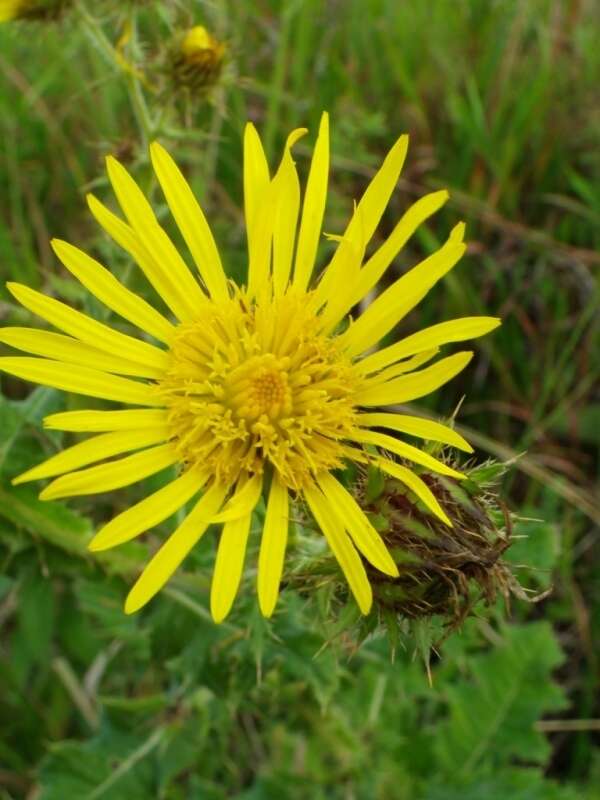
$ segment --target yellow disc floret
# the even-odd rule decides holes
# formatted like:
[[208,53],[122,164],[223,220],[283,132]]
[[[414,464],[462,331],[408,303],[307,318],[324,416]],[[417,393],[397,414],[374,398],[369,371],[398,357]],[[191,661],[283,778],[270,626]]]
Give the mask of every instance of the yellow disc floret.
[[310,295],[292,293],[258,304],[251,304],[245,294],[239,291],[231,299],[222,303],[207,303],[196,321],[181,326],[171,346],[172,364],[159,388],[167,403],[169,424],[175,446],[184,462],[211,470],[219,482],[233,482],[241,472],[261,473],[269,462],[290,489],[299,490],[307,481],[311,473],[341,467],[346,448],[344,442],[355,426],[354,396],[358,382],[351,365],[336,346],[335,340],[319,332],[318,318],[310,307]]

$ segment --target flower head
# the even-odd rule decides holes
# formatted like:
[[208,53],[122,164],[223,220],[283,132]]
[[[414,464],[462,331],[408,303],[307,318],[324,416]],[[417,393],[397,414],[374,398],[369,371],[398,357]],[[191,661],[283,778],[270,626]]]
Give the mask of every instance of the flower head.
[[212,35],[204,26],[198,25],[190,29],[184,34],[176,38],[170,53],[170,70],[175,87],[196,91],[205,91],[214,85],[220,76],[226,49],[225,44]]
[[126,612],[138,610],[159,591],[212,523],[222,525],[211,594],[211,610],[217,622],[227,616],[238,588],[253,512],[264,493],[266,506],[258,563],[258,597],[264,616],[275,608],[284,562],[291,502],[304,501],[327,540],[363,613],[371,608],[372,592],[363,560],[388,576],[398,575],[396,564],[359,504],[333,473],[350,462],[374,465],[403,483],[441,522],[450,523],[427,483],[407,463],[460,480],[462,473],[382,429],[471,451],[469,444],[452,428],[417,417],[375,409],[417,399],[439,388],[466,366],[473,353],[459,352],[431,363],[442,345],[486,334],[500,323],[495,317],[468,317],[431,326],[372,353],[373,348],[457,262],[465,250],[461,223],[440,249],[393,282],[353,321],[348,314],[377,283],[416,228],[448,199],[444,190],[427,195],[410,207],[384,242],[367,260],[364,253],[397,182],[408,144],[405,135],[396,142],[365,192],[320,279],[313,276],[327,193],[329,154],[328,116],[323,115],[301,207],[300,184],[290,149],[306,130],[293,131],[273,177],[253,125],[246,126],[244,145],[244,195],[248,245],[248,281],[240,287],[227,280],[216,245],[202,211],[178,167],[159,143],[150,146],[154,172],[198,270],[192,274],[131,176],[114,158],[108,158],[108,174],[125,218],[118,217],[91,195],[88,206],[101,226],[133,258],[170,311],[168,318],[117,281],[109,270],[72,245],[54,240],[53,248],[64,265],[101,302],[143,332],[135,338],[22,285],[8,284],[17,301],[64,333],[16,328],[0,330],[0,341],[39,357],[0,357],[0,368],[23,379],[135,407],[121,410],[85,410],[52,414],[44,420],[48,428],[96,434],[16,478],[16,482],[53,477],[40,496],[50,499],[114,490],[177,464],[180,472],[176,478],[107,523],[91,541],[92,550],[106,549],[139,536],[194,500],[192,509],[150,561],[126,599]]
[[60,17],[66,9],[71,4],[71,0],[0,0],[0,22],[16,19],[45,20],[51,20]]

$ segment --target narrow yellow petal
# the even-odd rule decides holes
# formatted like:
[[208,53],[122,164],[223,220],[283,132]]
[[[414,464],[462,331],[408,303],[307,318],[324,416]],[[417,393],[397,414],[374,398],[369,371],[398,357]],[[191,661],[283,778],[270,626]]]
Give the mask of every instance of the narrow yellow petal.
[[372,590],[363,563],[338,518],[333,514],[327,499],[317,487],[309,487],[304,489],[303,494],[315,519],[326,539],[346,578],[362,614],[368,614],[372,605]]
[[355,545],[358,549],[372,565],[386,574],[394,577],[398,576],[398,569],[380,535],[375,529],[350,493],[328,471],[317,475],[316,480],[328,501],[332,512],[337,516],[339,521],[350,535]]
[[399,252],[421,223],[442,206],[448,200],[448,191],[442,190],[428,194],[416,201],[401,218],[390,235],[369,259],[354,280],[348,284],[344,284],[344,292],[336,292],[337,296],[335,311],[329,311],[330,317],[329,328],[334,327],[352,308],[360,302],[377,283]]
[[86,366],[93,363],[95,368],[107,372],[138,377],[157,378],[162,377],[163,371],[150,366],[138,364],[100,350],[94,347],[64,335],[42,330],[15,327],[0,329],[0,341],[22,351],[58,360],[67,365],[79,365]]
[[[248,242],[249,264],[257,264],[261,258],[259,250],[264,247],[264,240],[267,236],[263,229],[269,221],[270,214],[265,212],[265,201],[270,185],[270,178],[268,165],[261,141],[256,129],[252,123],[247,123],[244,133],[244,146],[243,171],[245,218]],[[249,266],[249,285],[251,282],[251,275]]]
[[139,481],[166,468],[177,462],[179,457],[171,444],[165,444],[131,455],[119,460],[92,467],[65,475],[52,481],[38,496],[43,500],[51,500],[66,497],[99,493],[123,487]]
[[226,278],[217,247],[204,214],[192,190],[178,167],[165,148],[155,141],[150,148],[152,164],[168,204],[205,284],[213,300],[226,300],[229,296]]
[[434,472],[458,479],[465,479],[464,475],[431,456],[427,453],[413,446],[399,440],[391,436],[372,431],[360,430],[353,433],[352,437],[355,441],[375,446],[391,452],[414,463],[418,464]]
[[247,479],[239,481],[235,492],[222,511],[210,520],[211,523],[223,523],[233,521],[252,512],[257,504],[261,494],[263,479],[262,475],[257,474]]
[[[380,372],[375,375],[370,375],[368,379],[368,385],[371,387],[385,383],[392,379],[413,371],[422,366],[430,361],[441,351],[437,347],[432,349],[423,351],[409,358],[396,363]],[[355,366],[360,375],[362,362],[358,362]]]
[[473,355],[473,351],[462,351],[445,358],[426,368],[394,379],[384,384],[374,383],[373,387],[367,384],[365,388],[357,393],[355,400],[357,405],[368,406],[388,405],[408,402],[431,393],[449,381],[467,366]]
[[461,435],[451,428],[439,423],[419,417],[390,413],[369,413],[358,416],[358,424],[362,427],[382,427],[428,440],[444,443],[469,453],[473,453],[473,448]]
[[[380,221],[398,180],[406,156],[408,145],[408,135],[403,135],[396,142],[387,155],[382,165],[371,181],[358,204],[342,238],[356,245],[360,243],[364,251]],[[348,286],[344,281],[343,263],[344,257],[338,248],[327,268],[317,289],[317,300],[319,305],[336,296],[339,291],[343,292],[345,299],[349,298],[356,284],[357,277]]]
[[356,284],[351,306],[356,304],[360,300],[375,286],[394,259],[408,240],[422,223],[442,206],[447,200],[449,196],[447,190],[441,190],[423,196],[410,207],[401,218],[390,235],[368,260],[361,271]]
[[146,247],[143,236],[139,236],[130,226],[114,214],[92,195],[88,194],[87,199],[90,210],[97,221],[110,236],[118,244],[133,257],[149,282],[177,318],[182,322],[197,319],[197,310],[192,309],[181,288],[177,283],[174,275],[169,272],[167,265],[158,261],[153,252]]
[[452,527],[451,521],[445,513],[430,489],[424,481],[417,475],[409,469],[386,459],[377,459],[376,464],[383,471],[405,484],[409,489],[413,491],[424,504],[431,511],[446,524]]
[[225,524],[220,538],[211,586],[210,604],[212,617],[216,623],[222,622],[229,614],[239,587],[252,517],[251,513],[230,521]]
[[300,203],[300,186],[297,171],[291,155],[291,148],[297,139],[306,132],[306,129],[299,129],[289,137],[285,147],[281,164],[273,180],[275,196],[275,214],[273,234],[273,286],[275,296],[280,296],[284,293],[290,277]]
[[447,242],[437,251],[397,280],[378,297],[349,328],[340,338],[350,356],[357,356],[375,344],[399,322],[460,259],[466,249],[464,244],[454,242],[451,235]]
[[[290,191],[290,183],[285,180],[291,169],[292,175],[290,179],[293,186],[293,174],[295,170],[289,151],[295,142],[306,133],[306,128],[298,128],[289,135],[285,147],[282,162],[275,176],[262,192],[260,202],[254,210],[251,222],[247,221],[248,231],[248,289],[251,295],[255,296],[269,285],[271,262],[271,247],[275,245],[273,238],[277,231],[279,238],[275,251],[278,261],[278,273],[276,277],[278,291],[287,281],[284,265],[287,250],[293,249],[292,225],[291,217],[293,213],[294,198],[285,196],[285,192]],[[283,232],[286,225],[289,227],[287,238]],[[254,136],[250,133],[250,142]],[[251,206],[256,201],[252,199]]]
[[98,262],[76,247],[62,240],[53,239],[51,244],[57,256],[68,270],[93,294],[109,308],[155,338],[166,343],[170,342],[174,329],[173,325],[143,299],[123,286],[110,272]]
[[251,241],[248,259],[248,290],[251,297],[256,297],[260,290],[269,284],[271,265],[272,239],[277,207],[276,187],[272,182],[264,193],[262,204],[255,214],[252,228],[248,230]]
[[117,353],[127,360],[151,367],[162,372],[166,369],[168,362],[168,354],[154,346],[119,332],[73,309],[61,302],[20,284],[9,282],[6,287],[11,293],[25,308],[49,322],[56,327],[85,343],[113,355]]
[[20,475],[11,482],[15,485],[28,481],[51,477],[75,470],[87,465],[121,453],[157,444],[168,440],[169,434],[166,425],[160,428],[153,428],[105,433],[88,439],[64,450],[53,456],[42,463]]
[[288,490],[275,473],[270,490],[260,548],[258,568],[258,593],[259,605],[263,616],[270,617],[275,607],[279,592],[279,586],[283,569],[284,558],[288,535],[289,519],[289,505]]
[[209,478],[209,473],[194,469],[188,469],[184,473],[155,492],[116,516],[100,529],[89,545],[89,550],[98,551],[109,549],[132,539],[162,522],[184,506],[206,483]]
[[125,430],[135,430],[147,428],[159,428],[165,425],[167,421],[167,411],[162,409],[146,409],[140,410],[130,409],[114,411],[94,410],[83,410],[60,412],[46,416],[43,421],[44,427],[50,429],[74,432],[107,432]]
[[462,341],[483,336],[498,327],[501,323],[500,318],[480,316],[482,317],[468,317],[456,319],[434,325],[417,332],[365,358],[355,365],[361,374],[367,374],[378,370],[401,359],[429,348],[437,347],[448,343]]
[[151,385],[124,378],[81,366],[74,368],[62,362],[38,358],[18,357],[1,357],[0,362],[0,370],[25,380],[58,389],[97,398],[145,406],[162,406],[163,402],[154,392]]
[[[359,274],[364,255],[367,242],[360,228],[356,228],[351,238],[343,238],[336,251],[336,268],[340,279],[333,284],[335,290],[331,289],[325,307],[321,313],[321,327],[324,333],[330,333],[344,315],[348,302],[348,293],[355,284]],[[322,285],[318,286],[316,294],[315,306],[320,306],[319,295]],[[360,215],[360,209],[355,214]]]
[[306,188],[300,224],[293,279],[293,286],[300,291],[306,291],[314,268],[321,231],[326,202],[329,167],[329,119],[327,113],[323,113],[310,167]]
[[192,317],[203,304],[206,298],[199,285],[192,275],[186,264],[169,238],[158,222],[150,205],[133,179],[122,165],[110,155],[107,159],[107,169],[110,180],[121,207],[130,224],[147,250],[152,253],[153,258],[164,266],[178,288],[180,297]]
[[167,540],[152,558],[129,593],[125,603],[125,613],[130,614],[136,612],[154,597],[167,582],[205,532],[208,526],[207,519],[217,513],[228,490],[227,486],[213,486],[209,488],[183,522]]

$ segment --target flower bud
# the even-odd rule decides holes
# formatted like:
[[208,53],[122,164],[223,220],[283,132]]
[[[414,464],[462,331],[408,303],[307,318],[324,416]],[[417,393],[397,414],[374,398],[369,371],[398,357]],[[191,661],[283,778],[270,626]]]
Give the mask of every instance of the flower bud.
[[0,22],[16,19],[31,20],[50,21],[60,18],[72,3],[72,0],[0,0]]
[[186,89],[194,93],[199,93],[207,91],[215,85],[221,74],[226,47],[224,43],[215,38],[204,26],[199,25],[192,28],[181,36],[177,37],[171,48],[169,61],[172,81],[176,89]]

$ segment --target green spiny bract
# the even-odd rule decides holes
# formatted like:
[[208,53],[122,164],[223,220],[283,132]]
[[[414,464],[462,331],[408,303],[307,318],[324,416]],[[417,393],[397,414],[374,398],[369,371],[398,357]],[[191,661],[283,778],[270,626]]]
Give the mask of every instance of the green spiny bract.
[[[337,568],[330,557],[314,553],[306,557],[292,579],[292,584],[302,593],[301,581],[310,594],[321,588],[323,618],[330,621],[333,616],[354,621],[359,627],[359,639],[384,625],[394,643],[400,632],[413,638],[417,649],[429,650],[459,627],[481,601],[490,607],[500,595],[508,605],[511,594],[523,600],[531,600],[513,574],[503,555],[512,543],[512,517],[499,496],[497,483],[507,467],[493,461],[477,466],[449,464],[466,474],[466,480],[458,481],[422,471],[419,475],[427,484],[453,523],[451,528],[432,515],[411,491],[398,481],[372,468],[363,473],[352,482],[351,491],[384,541],[398,566],[399,577],[390,578],[363,561],[373,590],[373,609],[369,616],[359,621],[358,616],[346,613],[342,606],[352,607],[346,585],[339,580]],[[422,648],[419,638],[427,642]]]

